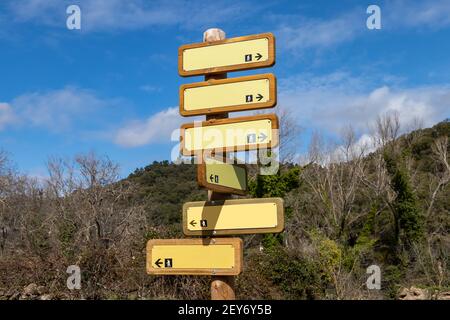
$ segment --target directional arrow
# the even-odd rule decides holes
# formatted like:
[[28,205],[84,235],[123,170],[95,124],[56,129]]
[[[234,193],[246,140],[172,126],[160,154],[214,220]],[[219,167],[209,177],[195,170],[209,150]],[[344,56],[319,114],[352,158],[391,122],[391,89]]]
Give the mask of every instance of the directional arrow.
[[262,58],[262,55],[259,53],[257,53],[256,56],[255,56],[258,61]]
[[262,98],[263,100],[263,96],[260,94],[259,94],[255,97],[259,100],[257,101],[261,101]]
[[193,221],[190,221],[190,225],[194,227],[195,227],[196,223],[195,220],[191,220]]
[[268,136],[263,133],[259,133],[261,134],[258,136],[258,138],[260,141],[264,141],[267,137]]
[[156,265],[159,267],[157,268],[161,268],[161,266],[163,263],[159,257],[157,261],[156,259],[155,265]]

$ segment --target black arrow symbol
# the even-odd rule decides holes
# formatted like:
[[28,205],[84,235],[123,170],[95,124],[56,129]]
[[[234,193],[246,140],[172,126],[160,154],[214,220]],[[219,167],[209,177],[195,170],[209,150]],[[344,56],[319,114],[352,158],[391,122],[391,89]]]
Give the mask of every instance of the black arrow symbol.
[[160,258],[157,258],[159,259],[155,262],[155,266],[156,265],[159,267],[157,268],[161,268],[162,263],[163,264]]
[[259,140],[262,141],[266,139],[268,137],[263,133],[261,133],[258,137]]
[[255,56],[258,61],[262,58],[262,55],[259,53],[257,53],[256,56]]
[[190,223],[191,226],[195,227],[196,223],[195,220],[192,220]]
[[259,100],[257,101],[262,101],[260,100],[264,97],[260,94],[259,94],[255,97]]

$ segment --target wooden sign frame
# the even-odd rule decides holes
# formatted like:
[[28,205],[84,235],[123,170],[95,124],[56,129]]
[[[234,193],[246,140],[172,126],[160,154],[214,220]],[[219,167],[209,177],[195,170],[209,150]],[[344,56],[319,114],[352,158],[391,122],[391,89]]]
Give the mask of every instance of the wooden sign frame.
[[[199,236],[234,235],[251,234],[274,233],[281,233],[284,229],[284,200],[281,198],[253,198],[249,199],[234,199],[224,200],[204,201],[188,202],[183,205],[182,223],[183,227],[183,233],[187,236]],[[269,203],[269,204],[274,203],[277,205],[277,223],[276,227],[270,228],[257,228],[217,230],[189,230],[188,225],[190,222],[187,215],[188,208],[193,207],[218,206],[227,204],[230,205],[240,204]],[[244,211],[242,215],[246,214]]]
[[[271,108],[276,106],[277,101],[276,90],[277,85],[275,75],[268,73],[270,74],[264,74],[217,80],[213,79],[206,81],[182,85],[179,90],[179,111],[182,116],[189,116],[204,115],[228,112]],[[215,107],[192,110],[187,110],[183,107],[185,106],[184,91],[187,89],[202,87],[206,87],[232,83],[237,83],[258,80],[263,80],[266,79],[269,81],[269,100],[258,103],[244,103],[236,105],[232,105],[223,107]]]
[[[227,165],[231,165],[239,167],[245,170],[245,179],[247,188],[244,190],[233,188],[211,183],[208,181],[208,177],[206,175],[206,163],[205,159],[202,159],[201,163],[197,165],[197,181],[199,186],[206,188],[215,192],[224,193],[230,193],[240,195],[246,195],[248,188],[248,174],[247,169],[245,164],[237,164],[235,160],[229,159],[225,157],[221,157],[221,159],[218,159],[217,156],[212,156],[211,159],[221,161]],[[231,163],[226,163],[228,161],[234,161]]]
[[259,115],[242,117],[219,119],[214,119],[202,121],[201,126],[204,127],[237,123],[262,120],[271,120],[272,138],[271,142],[253,144],[237,145],[232,147],[214,148],[195,150],[189,150],[185,149],[184,142],[185,130],[196,127],[194,123],[183,124],[180,129],[180,151],[183,156],[192,156],[202,154],[206,151],[210,151],[215,153],[219,153],[241,151],[245,151],[261,149],[269,149],[277,147],[279,143],[279,124],[278,117],[274,114],[261,114]]
[[[259,34],[225,39],[217,41],[189,44],[180,46],[178,50],[178,71],[180,76],[186,77],[191,76],[213,74],[244,70],[248,70],[273,66],[275,63],[275,36],[271,33],[262,33],[264,34]],[[211,46],[215,46],[223,44],[239,42],[258,39],[262,39],[267,37],[268,41],[268,59],[263,61],[259,61],[226,66],[215,67],[193,70],[187,71],[183,69],[183,52],[188,49],[199,48]]]
[[[147,242],[146,253],[147,253],[146,260],[146,269],[148,274],[157,275],[238,275],[242,272],[243,266],[243,243],[241,238],[206,238],[204,239],[152,239]],[[152,262],[152,248],[156,245],[203,245],[230,245],[234,247],[235,251],[234,260],[235,264],[233,268],[225,269],[199,269],[194,268],[184,269],[178,268],[174,269],[166,268],[161,268],[161,269],[153,267]]]

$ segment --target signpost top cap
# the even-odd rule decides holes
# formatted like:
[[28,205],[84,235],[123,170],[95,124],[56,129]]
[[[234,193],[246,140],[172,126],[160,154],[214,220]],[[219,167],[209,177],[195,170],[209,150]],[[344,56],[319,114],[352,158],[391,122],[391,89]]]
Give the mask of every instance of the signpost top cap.
[[203,33],[203,42],[207,42],[223,40],[226,38],[226,35],[224,31],[220,29],[216,28],[210,28]]

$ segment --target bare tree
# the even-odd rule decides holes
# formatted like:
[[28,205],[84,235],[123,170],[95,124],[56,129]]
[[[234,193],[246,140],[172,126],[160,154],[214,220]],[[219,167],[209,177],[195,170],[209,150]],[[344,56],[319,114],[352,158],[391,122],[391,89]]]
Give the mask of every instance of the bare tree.
[[373,152],[366,160],[371,169],[371,175],[361,172],[359,173],[359,177],[362,183],[365,187],[362,191],[367,190],[365,194],[375,206],[375,215],[378,215],[387,208],[393,212],[392,204],[396,196],[390,185],[390,178],[387,169],[384,155],[387,151],[390,155],[398,154],[399,143],[398,139],[401,128],[398,112],[391,113],[386,113],[377,117],[375,124],[372,128],[371,139]]
[[434,141],[432,145],[432,150],[436,161],[438,165],[436,171],[436,180],[434,189],[432,190],[430,199],[427,211],[427,217],[431,214],[436,197],[440,190],[441,190],[449,183],[450,179],[450,166],[448,156],[448,149],[449,145],[447,136],[441,136]]
[[316,204],[319,212],[322,214],[322,218],[326,223],[329,236],[340,238],[351,224],[361,217],[361,213],[354,211],[354,205],[358,189],[360,185],[360,176],[365,170],[365,162],[363,161],[365,152],[365,147],[356,144],[355,134],[352,128],[348,127],[342,134],[342,140],[339,146],[332,148],[327,147],[322,144],[323,140],[317,135],[313,135],[312,141],[310,147],[310,163],[302,172],[303,181],[309,186],[317,200]]
[[[54,205],[54,211],[57,218],[56,231],[59,239],[68,237],[69,243],[57,242],[59,252],[70,251],[76,260],[71,262],[88,264],[92,273],[96,270],[95,277],[100,281],[105,281],[109,276],[104,273],[106,264],[112,263],[107,259],[114,259],[114,270],[124,270],[134,263],[135,256],[141,256],[136,250],[140,252],[143,248],[136,248],[136,243],[142,243],[146,227],[145,213],[142,206],[134,203],[130,200],[135,192],[135,186],[125,181],[118,181],[118,166],[106,157],[99,157],[92,153],[85,155],[80,155],[71,161],[64,161],[60,159],[52,159],[48,164],[50,175],[48,183]],[[113,282],[107,284],[113,285]],[[95,256],[91,255],[96,252]]]
[[295,116],[294,113],[285,108],[278,107],[277,113],[280,123],[279,122],[280,134],[280,163],[292,163],[296,161],[297,154],[299,147],[300,140],[301,128],[298,121]]
[[6,205],[5,192],[8,185],[8,179],[5,173],[6,169],[7,158],[6,153],[2,150],[0,150],[0,254],[3,254],[5,247],[8,230],[6,224],[5,217]]
[[[377,117],[375,127],[376,127],[375,134],[375,138],[378,146],[382,148],[386,147],[389,143],[394,141],[397,139],[400,132],[400,124],[399,115],[397,111],[392,113],[387,113],[383,115]],[[393,146],[393,144],[390,145]]]

